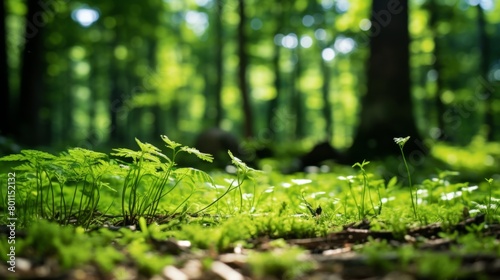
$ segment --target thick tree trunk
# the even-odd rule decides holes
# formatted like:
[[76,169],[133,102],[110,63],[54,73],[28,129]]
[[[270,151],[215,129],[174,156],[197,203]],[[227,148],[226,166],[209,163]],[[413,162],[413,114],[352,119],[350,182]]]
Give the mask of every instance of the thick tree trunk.
[[434,66],[434,70],[437,72],[436,87],[435,105],[437,117],[437,126],[441,132],[437,139],[445,141],[449,140],[446,136],[446,129],[444,120],[444,116],[446,109],[446,105],[442,102],[443,82],[443,78],[440,48],[440,41],[439,39],[438,28],[439,8],[436,0],[432,0],[429,4],[430,16],[429,24],[430,24],[433,34],[434,44],[434,49],[433,53],[435,58]]
[[31,0],[27,1],[28,9],[26,16],[26,27],[24,36],[25,42],[22,57],[20,95],[18,108],[17,123],[17,137],[21,143],[30,146],[40,145],[42,138],[42,131],[39,113],[44,95],[43,86],[43,25],[40,21],[44,21],[39,17],[44,13],[37,1]]
[[[480,66],[480,75],[486,80],[488,75],[489,70],[490,54],[490,42],[489,37],[486,31],[486,21],[483,9],[479,3],[476,8],[478,13],[477,17],[478,21],[479,38],[481,55]],[[485,96],[489,94],[489,98],[485,99],[485,122],[488,127],[488,132],[486,136],[488,141],[495,141],[495,125],[494,110],[492,105],[494,102],[493,97],[491,93],[481,93]],[[485,89],[482,87],[483,91]]]
[[9,80],[7,58],[6,30],[5,22],[6,18],[5,1],[3,0],[0,3],[0,119],[2,120],[0,123],[0,135],[4,135],[8,136],[12,134],[12,125],[13,121],[10,115],[11,102],[9,84]]
[[247,77],[248,55],[246,49],[247,40],[246,31],[245,24],[246,26],[246,18],[245,5],[244,0],[239,0],[239,8],[238,12],[240,17],[240,20],[238,26],[238,45],[239,67],[238,77],[241,94],[243,103],[244,123],[244,134],[246,138],[253,138],[253,119],[251,107],[251,101],[248,86]]
[[[281,46],[275,43],[274,46],[274,51],[272,61],[272,68],[274,72],[274,80],[273,82],[276,93],[275,97],[269,101],[268,105],[267,114],[267,126],[268,135],[261,135],[268,140],[277,140],[278,127],[275,122],[277,111],[279,107],[281,91],[282,91],[282,78],[280,66],[281,52]],[[274,7],[274,16],[277,20],[275,29],[273,35],[277,35],[282,31],[283,25],[283,5],[280,0],[276,2],[278,2]]]
[[350,159],[358,161],[400,154],[398,146],[394,143],[393,138],[410,136],[412,137],[405,147],[407,153],[415,152],[414,156],[425,154],[426,150],[420,138],[414,120],[412,100],[410,92],[408,10],[408,1],[374,0],[373,2],[371,19],[372,23],[372,30],[370,45],[370,55],[368,67],[368,90],[362,101],[362,106],[360,122],[353,144],[349,150]]
[[203,123],[204,127],[220,127],[223,117],[222,98],[221,98],[224,72],[223,71],[223,35],[222,16],[224,1],[220,0],[215,0],[215,9],[212,22],[210,23],[213,28],[211,29],[213,40],[212,49],[213,57],[202,52],[206,49],[202,49],[199,56],[202,63],[210,68],[208,71],[204,71],[203,76],[205,83],[204,91],[205,103],[205,107]]

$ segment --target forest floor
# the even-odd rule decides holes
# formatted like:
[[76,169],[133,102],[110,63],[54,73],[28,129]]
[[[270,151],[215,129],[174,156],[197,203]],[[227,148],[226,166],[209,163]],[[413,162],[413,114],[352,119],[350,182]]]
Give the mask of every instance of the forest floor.
[[[390,161],[381,163],[362,162],[348,167],[335,165],[309,173],[283,174],[264,168],[265,172],[252,169],[237,159],[229,172],[204,172],[194,168],[179,168],[152,146],[138,142],[141,150],[116,149],[113,156],[131,156],[134,160],[130,162],[112,160],[108,155],[78,148],[57,155],[31,150],[1,158],[2,162],[17,163],[3,167],[3,175],[13,193],[2,192],[0,238],[0,279],[223,279],[227,280],[256,279],[497,279],[500,274],[500,191],[497,174],[489,169],[475,177],[491,174],[492,178],[468,182],[460,175],[473,173],[450,171],[428,172],[428,169],[413,173],[414,183],[400,170],[392,177],[380,176],[380,170],[396,170]],[[192,153],[203,159],[207,156],[188,149],[179,149],[180,145],[167,139],[166,143],[174,152],[172,160],[178,151]],[[475,162],[471,152],[466,163]]]
[[[61,268],[61,261],[54,256],[48,256],[41,263],[30,257],[18,259],[15,274],[9,273],[4,264],[0,276],[4,279],[191,279],[224,279],[228,280],[247,279],[467,279],[496,279],[500,273],[500,259],[498,253],[488,252],[460,253],[452,248],[458,244],[456,240],[438,236],[442,233],[451,231],[466,236],[470,227],[484,224],[484,214],[472,218],[468,218],[452,226],[443,227],[442,223],[434,223],[424,226],[411,228],[403,235],[385,230],[372,230],[368,220],[343,226],[342,230],[328,234],[322,237],[279,239],[281,242],[265,237],[247,240],[246,248],[239,246],[231,246],[218,253],[213,247],[206,250],[191,249],[189,240],[180,241],[172,238],[164,240],[149,239],[153,251],[160,255],[167,255],[174,258],[172,265],[168,265],[153,275],[145,274],[141,267],[132,261],[116,263],[112,273],[106,272],[98,265],[92,262],[69,269]],[[500,235],[500,224],[492,224],[481,231],[481,236],[498,239]],[[359,252],[369,242],[383,243],[392,248],[377,248],[372,252]],[[259,261],[248,261],[253,252],[269,252],[269,257]],[[297,259],[280,264],[272,258],[286,258],[289,252]],[[401,253],[401,248],[413,248],[411,256]],[[431,263],[422,265],[422,258],[428,258],[432,255]],[[23,231],[16,233],[19,238],[27,238]],[[302,248],[299,254],[290,248]],[[122,248],[121,253],[126,256],[128,251]],[[301,266],[298,272],[289,272]],[[256,269],[260,264],[262,271]],[[112,230],[122,230],[116,227]],[[456,269],[453,274],[450,270]]]

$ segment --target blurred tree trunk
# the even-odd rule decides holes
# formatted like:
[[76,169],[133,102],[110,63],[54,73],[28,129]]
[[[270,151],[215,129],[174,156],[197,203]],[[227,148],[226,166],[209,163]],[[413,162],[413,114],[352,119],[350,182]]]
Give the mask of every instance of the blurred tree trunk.
[[[480,4],[477,4],[477,15],[479,36],[480,50],[481,54],[480,67],[480,74],[484,80],[488,80],[488,76],[490,59],[490,40],[486,30],[486,25],[487,25],[483,9]],[[493,105],[494,101],[493,91],[487,93],[481,92],[481,95],[485,96],[489,93],[489,97],[485,101],[485,122],[488,127],[488,131],[486,137],[488,141],[495,141],[495,122]],[[481,87],[481,90],[486,90],[486,87]]]
[[122,74],[119,65],[122,63],[116,57],[113,53],[118,44],[116,41],[112,46],[110,61],[110,92],[109,96],[110,112],[110,122],[109,141],[113,144],[121,142],[124,137],[122,126],[123,121],[119,118],[123,116],[124,103],[126,96],[124,95]]
[[5,2],[6,1],[2,0],[0,4],[0,119],[2,120],[0,126],[0,135],[8,136],[12,134],[12,124],[14,120],[10,116],[10,109],[12,105],[10,96],[7,54],[6,31],[6,19]]
[[198,50],[200,60],[202,65],[209,65],[209,69],[203,72],[203,77],[205,81],[204,93],[205,101],[205,107],[203,125],[206,127],[219,127],[222,120],[223,114],[222,102],[221,95],[223,83],[223,60],[222,56],[223,48],[223,35],[222,16],[224,1],[220,0],[215,0],[215,9],[210,26],[213,26],[211,33],[213,39],[212,50],[213,56],[207,54],[205,46]]
[[223,35],[222,16],[224,1],[220,0],[216,0],[216,12],[217,14],[215,18],[215,68],[215,82],[214,86],[215,106],[215,126],[219,127],[221,123],[223,114],[222,109],[222,100],[223,72],[223,40]]
[[[322,114],[325,121],[325,130],[326,138],[329,142],[333,136],[333,120],[332,107],[333,105],[330,96],[330,87],[332,80],[331,69],[327,62],[322,58],[322,52],[324,48],[328,47],[329,43],[334,43],[332,42],[326,42],[318,39],[318,50],[320,61],[321,72],[323,80],[321,90],[322,97],[323,103]],[[322,29],[328,29],[326,22],[322,22]],[[322,15],[326,18],[328,13],[325,10]]]
[[152,112],[154,120],[150,135],[151,139],[157,139],[161,135],[166,134],[164,126],[164,114],[163,110],[164,106],[164,102],[161,100],[159,100],[160,96],[158,90],[159,81],[158,80],[160,74],[157,69],[157,57],[156,57],[158,46],[157,42],[154,40],[149,40],[148,45],[147,55],[148,65],[150,69],[152,77],[145,83],[148,90],[153,92],[158,99],[156,103],[152,108]]
[[39,14],[43,15],[42,7],[35,0],[27,1],[26,27],[24,36],[25,42],[22,54],[20,88],[17,121],[17,136],[20,143],[30,146],[41,145],[44,139],[43,134],[45,134],[41,125],[41,121],[40,110],[42,106],[42,100],[46,94],[43,88],[43,76],[44,72],[43,67],[43,29],[42,24],[35,24],[35,19],[40,20]]
[[[278,131],[275,123],[274,123],[276,112],[279,106],[279,102],[282,86],[280,65],[281,53],[281,46],[275,42],[274,44],[274,52],[272,60],[272,67],[274,71],[274,87],[276,94],[274,98],[270,100],[267,113],[267,120],[268,130],[275,134],[270,136],[275,138]],[[276,18],[276,26],[275,30],[273,34],[275,36],[281,32],[283,25],[283,14],[282,5],[281,1],[277,1],[278,2],[274,7],[274,18]]]
[[440,43],[438,27],[440,15],[439,11],[440,7],[438,5],[437,0],[431,0],[429,3],[429,9],[430,17],[429,22],[432,31],[434,43],[434,50],[433,52],[435,60],[434,63],[434,69],[437,74],[436,82],[435,101],[435,105],[437,117],[437,127],[440,131],[438,139],[443,141],[450,140],[450,139],[446,137],[446,126],[444,121],[446,106],[443,102],[442,99],[443,86],[444,84],[441,59],[442,59],[440,51],[441,47]]
[[330,88],[331,80],[330,68],[322,58],[320,55],[321,62],[320,60],[321,71],[323,78],[322,88],[321,88],[323,103],[322,113],[325,121],[325,130],[326,138],[329,142],[332,138],[333,132],[333,122],[331,106],[333,106],[330,97]]
[[394,143],[393,138],[411,136],[410,142],[406,143],[405,150],[410,156],[416,156],[410,152],[417,150],[423,155],[427,152],[420,138],[414,120],[412,100],[410,92],[408,10],[408,0],[399,1],[395,8],[393,0],[373,0],[372,5],[371,17],[372,25],[371,29],[370,52],[367,80],[367,94],[362,98],[360,122],[353,143],[348,152],[351,159],[357,161],[400,154],[398,146]]
[[251,102],[248,85],[247,77],[248,55],[246,49],[247,40],[246,29],[246,16],[245,5],[244,0],[238,0],[239,5],[238,12],[240,19],[237,30],[238,36],[237,38],[238,42],[238,50],[239,64],[238,79],[243,103],[244,125],[244,134],[246,138],[253,138],[253,119],[251,107]]
[[291,81],[293,97],[293,104],[296,123],[295,126],[295,136],[298,139],[303,139],[306,135],[306,120],[303,96],[301,95],[303,94],[300,89],[300,78],[302,74],[302,64],[300,52],[300,45],[292,51],[297,57],[291,59],[296,59],[295,68],[292,72],[292,81]]
[[[60,141],[63,142],[68,141],[68,139],[72,139],[75,134],[73,123],[72,109],[74,104],[73,96],[69,90],[61,97],[63,106],[61,106],[61,130]],[[64,76],[64,80],[68,81],[72,81],[71,71],[65,71],[62,76]]]
[[[147,129],[143,124],[143,120],[145,111],[144,107],[129,107],[125,109],[127,111],[126,116],[126,129],[123,130],[125,139],[121,140],[129,145],[133,145],[135,141],[134,138],[144,139],[146,136],[145,130]],[[139,64],[140,62],[132,60],[127,62],[127,66],[125,68],[126,85],[124,87],[126,93],[129,94],[130,92],[130,99],[132,99],[136,96],[143,94],[145,91],[149,91],[149,89],[143,88],[143,83],[141,83],[141,79],[133,72],[133,65]],[[137,49],[134,51],[139,52],[139,50]]]
[[91,145],[97,142],[98,137],[97,126],[97,113],[96,109],[98,105],[99,97],[98,93],[99,89],[98,85],[99,83],[99,59],[100,49],[97,44],[96,46],[93,46],[89,60],[91,67],[89,78],[89,87],[90,91],[89,102],[91,104],[89,107],[89,121],[90,121],[88,134],[87,137],[87,142]]

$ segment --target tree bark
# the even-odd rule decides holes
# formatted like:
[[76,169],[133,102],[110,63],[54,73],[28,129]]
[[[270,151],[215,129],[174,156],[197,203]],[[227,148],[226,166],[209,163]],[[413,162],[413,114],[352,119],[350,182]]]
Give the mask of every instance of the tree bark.
[[27,2],[28,11],[26,15],[26,25],[24,37],[25,41],[24,48],[22,55],[20,95],[18,107],[17,124],[17,136],[20,143],[30,146],[40,145],[43,138],[39,113],[44,95],[43,86],[43,31],[45,23],[41,24],[36,24],[44,20],[39,17],[44,13],[37,1],[31,0]]
[[0,119],[2,120],[0,123],[0,135],[8,136],[12,134],[12,124],[13,120],[10,116],[11,100],[10,96],[9,79],[8,71],[7,54],[6,31],[6,17],[5,2],[6,1],[2,0],[0,4]]
[[451,140],[446,137],[446,128],[444,120],[444,115],[446,110],[446,106],[441,99],[444,85],[441,59],[442,59],[440,51],[440,43],[439,38],[438,29],[439,7],[435,0],[431,0],[429,4],[429,8],[430,16],[429,23],[431,27],[433,35],[434,45],[434,49],[433,53],[435,58],[434,69],[437,73],[435,99],[435,105],[437,117],[437,127],[439,128],[440,132],[438,139],[444,141]]
[[251,103],[249,91],[248,86],[247,77],[248,55],[246,49],[247,39],[245,27],[246,23],[246,16],[245,5],[244,0],[238,0],[239,4],[238,12],[240,17],[240,19],[237,30],[238,30],[238,46],[239,66],[238,77],[241,94],[243,103],[244,123],[244,134],[246,138],[253,138],[253,119],[251,107]]
[[[477,8],[478,15],[477,16],[478,22],[479,38],[481,55],[480,66],[480,74],[483,78],[483,79],[487,80],[489,70],[490,54],[490,40],[486,30],[486,21],[483,8],[478,3]],[[492,91],[488,93],[480,93],[485,96],[489,93],[489,97],[485,101],[485,122],[488,127],[488,131],[486,137],[487,141],[495,141],[495,125],[494,110],[492,104],[494,103]],[[485,88],[483,87],[480,89],[485,90]]]
[[[266,136],[272,139],[276,140],[277,135],[278,131],[276,124],[274,123],[276,114],[279,107],[281,90],[282,90],[282,79],[280,66],[281,52],[281,48],[278,44],[274,44],[274,52],[272,60],[272,67],[274,71],[274,80],[273,82],[276,93],[275,97],[269,101],[267,113],[267,121],[268,129],[272,135]],[[277,20],[276,27],[274,34],[275,36],[281,32],[283,23],[283,15],[282,4],[280,0],[278,4],[274,6],[275,12],[274,16]]]
[[224,1],[220,0],[216,0],[216,9],[217,15],[215,21],[215,72],[216,74],[214,86],[215,104],[215,126],[219,127],[221,123],[223,115],[222,103],[222,99],[223,73],[223,42],[223,35],[222,16]]
[[413,153],[425,154],[427,150],[423,144],[414,121],[412,98],[410,92],[409,57],[408,4],[407,0],[396,2],[398,6],[394,7],[394,0],[373,0],[371,18],[372,24],[368,70],[367,94],[362,98],[362,107],[360,121],[353,143],[348,152],[351,159],[356,161],[379,158],[400,153],[398,146],[394,143],[393,138],[411,136],[410,140],[405,147],[406,154]]

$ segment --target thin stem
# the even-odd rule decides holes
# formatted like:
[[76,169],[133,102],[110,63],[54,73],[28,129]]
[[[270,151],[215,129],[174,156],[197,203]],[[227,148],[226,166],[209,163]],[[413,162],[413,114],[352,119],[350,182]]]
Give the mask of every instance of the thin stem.
[[236,180],[233,180],[227,190],[219,197],[208,205],[194,213],[194,215],[195,215],[207,209],[216,203],[231,191],[238,187],[233,187],[233,185]]
[[409,184],[412,206],[415,218],[418,219],[416,205],[417,202],[418,204],[418,197],[416,192],[415,194],[415,200],[413,194],[413,189],[412,185],[411,176],[407,162],[404,154],[402,145],[400,145],[400,149],[402,154],[403,159],[407,172]]
[[348,185],[349,183],[349,187],[351,194],[353,197],[356,207],[358,210],[358,216],[360,220],[361,218],[361,214],[360,210],[361,211],[357,201],[354,193],[352,189],[352,184],[349,180]]
[[366,174],[364,170],[365,169],[362,169],[363,179],[363,189],[362,194],[361,211],[361,218],[364,219],[365,217],[365,201],[366,191],[367,187]]

